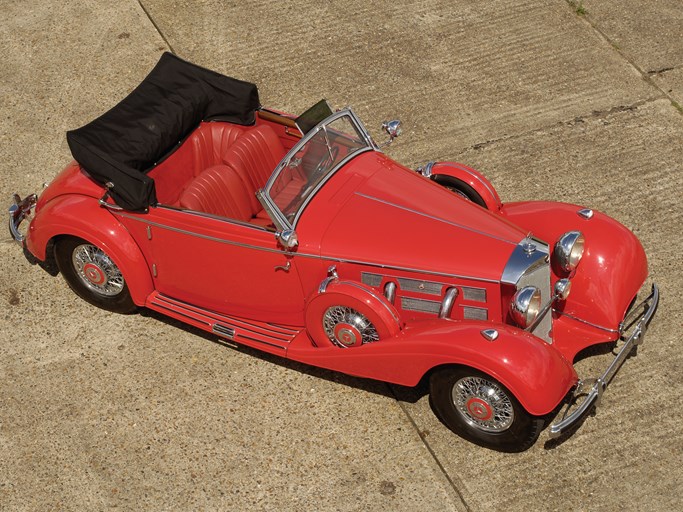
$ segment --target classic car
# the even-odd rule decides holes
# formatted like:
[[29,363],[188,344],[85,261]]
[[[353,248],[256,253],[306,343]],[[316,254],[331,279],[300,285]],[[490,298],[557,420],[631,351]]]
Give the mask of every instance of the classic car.
[[[643,246],[628,229],[602,213],[576,205],[539,201],[502,203],[492,184],[481,173],[456,162],[431,162],[413,171],[390,159],[381,149],[401,132],[398,120],[383,124],[389,140],[378,145],[350,107],[334,111],[322,100],[298,117],[261,107],[256,86],[200,67],[167,53],[133,92],[98,119],[66,134],[74,159],[38,196],[14,197],[9,210],[9,229],[29,260],[54,274],[60,272],[76,295],[105,310],[126,313],[145,307],[238,343],[311,365],[409,387],[428,382],[432,409],[448,428],[474,443],[502,451],[523,451],[532,445],[550,422],[550,437],[572,434],[591,412],[622,363],[636,351],[657,308],[659,293],[654,283],[639,303],[636,298],[649,273]],[[577,354],[592,346],[607,347],[615,356],[603,374],[594,379],[579,379],[573,365]]]

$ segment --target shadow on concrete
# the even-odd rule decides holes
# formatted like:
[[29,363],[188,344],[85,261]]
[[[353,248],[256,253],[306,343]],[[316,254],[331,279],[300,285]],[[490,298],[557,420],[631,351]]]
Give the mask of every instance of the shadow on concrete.
[[220,338],[200,329],[146,308],[140,308],[137,313],[142,316],[149,317],[221,346],[244,353],[250,356],[255,357],[270,364],[274,364],[287,369],[368,392],[405,402],[415,403],[428,393],[428,387],[424,382],[420,382],[417,386],[413,388],[390,384],[380,381],[352,376],[338,372],[317,367],[294,361],[265,352],[260,351],[251,347]]

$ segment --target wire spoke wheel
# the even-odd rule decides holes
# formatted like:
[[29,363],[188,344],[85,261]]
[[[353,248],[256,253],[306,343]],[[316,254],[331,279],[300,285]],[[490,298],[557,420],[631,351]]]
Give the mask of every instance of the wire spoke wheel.
[[331,342],[336,345],[343,348],[374,342],[379,340],[379,335],[376,328],[367,317],[358,311],[352,308],[344,306],[334,306],[327,309],[323,316],[323,326],[325,333]]
[[111,297],[119,294],[123,290],[124,284],[124,279],[119,269],[104,251],[91,244],[81,244],[74,248],[72,255],[72,262],[77,275],[85,286],[91,290],[104,296]]
[[510,452],[524,451],[534,444],[544,425],[544,418],[530,415],[522,406],[517,398],[502,383],[485,373],[475,369],[463,366],[449,366],[436,370],[430,377],[430,402],[435,412],[444,424],[454,432],[464,438],[482,446],[499,451]]
[[480,429],[486,432],[500,432],[508,429],[514,420],[514,409],[510,399],[500,386],[495,383],[480,377],[471,376],[459,379],[452,388],[452,399],[456,409],[470,426]]

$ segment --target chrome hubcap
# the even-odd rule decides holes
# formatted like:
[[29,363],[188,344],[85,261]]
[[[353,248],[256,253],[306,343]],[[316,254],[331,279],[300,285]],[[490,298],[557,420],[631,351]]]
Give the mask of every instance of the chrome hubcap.
[[72,262],[78,276],[83,284],[89,289],[101,295],[108,296],[114,296],[118,294],[123,290],[124,284],[124,279],[119,269],[103,251],[95,246],[90,244],[83,244],[76,247],[72,254]]
[[359,312],[354,309],[343,306],[333,306],[326,310],[323,317],[323,326],[326,336],[336,345],[345,348],[379,340],[379,336],[375,327],[369,319]]
[[486,379],[478,377],[464,377],[456,382],[452,390],[452,399],[457,411],[469,425],[485,432],[500,432],[509,428],[514,419],[514,412],[511,400],[499,385]]

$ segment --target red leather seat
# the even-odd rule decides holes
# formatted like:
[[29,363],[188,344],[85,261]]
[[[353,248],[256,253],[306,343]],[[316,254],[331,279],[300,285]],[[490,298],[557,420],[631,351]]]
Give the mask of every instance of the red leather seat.
[[250,194],[237,171],[225,165],[216,165],[207,169],[194,179],[185,189],[180,196],[179,205],[183,208],[212,214],[217,216],[229,218],[262,226],[270,226],[273,222],[268,218],[253,218],[253,211],[250,201]]
[[157,197],[160,203],[164,204],[177,205],[183,189],[193,178],[199,175],[206,169],[215,165],[223,164],[223,156],[229,148],[244,132],[244,127],[222,122],[202,122],[184,142],[181,146],[174,151],[170,156],[155,167],[148,175],[155,180]]
[[218,165],[208,168],[193,180],[182,193],[179,201],[182,208],[203,212],[247,222],[252,218],[252,211],[248,193],[242,180],[236,171],[225,165]]
[[260,211],[261,207],[255,196],[255,192],[264,186],[275,168],[284,156],[286,152],[274,130],[269,125],[261,125],[247,131],[237,139],[223,155],[223,162],[238,172],[249,192],[249,197],[253,215]]
[[202,122],[199,126],[188,139],[193,151],[193,160],[194,176],[198,175],[209,167],[223,163],[223,157],[236,140],[244,133],[244,129],[236,125],[219,122]]
[[[275,131],[269,125],[261,125],[244,132],[233,138],[229,134],[217,144],[214,139],[212,147],[217,148],[226,141],[227,148],[220,156],[222,165],[213,165],[194,178],[180,195],[179,203],[180,207],[264,226],[270,225],[271,221],[263,211],[255,195],[256,191],[263,187],[277,165],[286,153]],[[199,132],[194,144],[204,144],[203,132]]]

